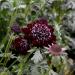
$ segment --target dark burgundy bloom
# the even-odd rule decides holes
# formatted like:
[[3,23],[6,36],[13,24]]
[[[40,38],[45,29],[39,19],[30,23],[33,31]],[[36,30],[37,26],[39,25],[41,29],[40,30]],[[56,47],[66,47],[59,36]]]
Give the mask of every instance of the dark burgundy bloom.
[[12,31],[18,33],[20,32],[20,28],[18,24],[19,23],[14,23],[12,27],[11,28]]
[[18,53],[22,54],[26,54],[29,49],[30,48],[27,40],[21,37],[17,37],[13,42],[13,46],[16,50]]
[[22,32],[26,35],[24,36],[27,37],[29,39],[31,39],[33,45],[36,46],[47,46],[47,45],[55,42],[56,40],[56,38],[53,33],[54,30],[52,26],[49,26],[47,20],[43,19],[39,19],[41,20],[37,20],[27,25],[27,28],[22,28]]

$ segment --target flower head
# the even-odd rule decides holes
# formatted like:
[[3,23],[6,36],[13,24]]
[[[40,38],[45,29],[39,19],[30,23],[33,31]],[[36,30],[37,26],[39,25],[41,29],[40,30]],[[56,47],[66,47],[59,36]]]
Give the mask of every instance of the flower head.
[[15,22],[11,28],[12,31],[18,33],[20,32],[20,28],[18,24],[16,23]]
[[17,37],[13,42],[13,46],[16,50],[18,53],[22,54],[26,54],[29,49],[29,45],[27,40],[21,37]]
[[37,20],[27,25],[27,28],[23,28],[21,29],[23,33],[24,33],[27,38],[31,39],[32,44],[35,46],[47,46],[47,45],[55,42],[56,40],[56,38],[54,34],[53,33],[54,30],[52,26],[49,26],[47,20],[43,19],[38,19],[40,20]]
[[67,49],[65,48],[60,48],[62,47],[57,44],[52,44],[52,46],[49,45],[49,49],[48,47],[45,47],[49,52],[50,53],[55,56],[57,56],[63,54],[63,51]]

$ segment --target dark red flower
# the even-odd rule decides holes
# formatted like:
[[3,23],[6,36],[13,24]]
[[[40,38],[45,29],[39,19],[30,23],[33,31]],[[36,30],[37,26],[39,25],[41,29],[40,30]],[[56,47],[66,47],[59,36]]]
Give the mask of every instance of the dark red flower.
[[29,49],[30,48],[27,40],[21,37],[17,37],[13,42],[13,48],[15,48],[18,53],[22,54],[26,54]]
[[48,44],[55,43],[53,42],[57,39],[56,38],[53,33],[54,30],[52,26],[49,26],[47,20],[43,19],[39,19],[41,20],[37,20],[27,25],[27,28],[22,28],[22,32],[26,35],[24,36],[27,37],[29,39],[31,39],[33,45],[36,46],[47,46]]

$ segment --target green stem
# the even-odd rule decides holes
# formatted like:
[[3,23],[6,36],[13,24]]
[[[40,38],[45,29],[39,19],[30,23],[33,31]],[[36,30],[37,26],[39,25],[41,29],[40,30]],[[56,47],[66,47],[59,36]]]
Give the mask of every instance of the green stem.
[[17,75],[23,75],[23,70],[25,66],[25,62],[26,63],[29,56],[28,54],[28,57],[22,58],[24,59],[20,62],[19,67],[20,65]]
[[[11,39],[11,37],[9,38],[11,30],[11,26],[13,25],[13,21],[14,22],[16,17],[17,11],[15,11],[15,12],[11,14],[11,19],[9,25],[9,30],[8,28],[7,33],[4,39],[3,39],[1,44],[6,44],[7,39],[9,39],[7,45],[5,49],[5,54],[7,51],[8,50],[9,50],[11,42],[12,42]],[[1,63],[4,58],[5,57],[3,57],[0,62]]]
[[17,75],[23,75],[23,70],[25,66],[28,66],[26,64],[28,60],[28,59],[30,56],[35,50],[33,51],[26,56],[24,56],[22,61],[21,61],[19,65],[20,65],[20,67]]
[[10,34],[11,28],[10,27],[12,26],[15,19],[15,17],[17,13],[17,11],[15,11],[15,12],[11,14],[11,17],[9,25],[9,29],[7,30],[7,34],[6,35],[2,41],[1,44],[5,44]]
[[7,72],[17,61],[16,59],[5,71]]
[[[9,49],[13,39],[13,34],[11,34],[10,38],[5,50],[5,53],[8,53],[9,51]],[[5,59],[4,64],[5,66],[10,58],[10,57],[11,56],[7,57],[8,55],[5,56],[8,58]]]
[[60,33],[60,28],[57,22],[54,21],[55,31],[56,29],[57,34],[58,44],[60,45],[62,43],[61,32]]

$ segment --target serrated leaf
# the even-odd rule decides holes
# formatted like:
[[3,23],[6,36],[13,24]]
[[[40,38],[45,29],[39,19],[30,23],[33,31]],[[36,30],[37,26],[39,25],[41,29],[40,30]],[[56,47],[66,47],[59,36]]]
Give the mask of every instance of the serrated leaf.
[[42,60],[43,59],[42,55],[39,50],[35,52],[33,57],[30,59],[33,60],[35,64]]

